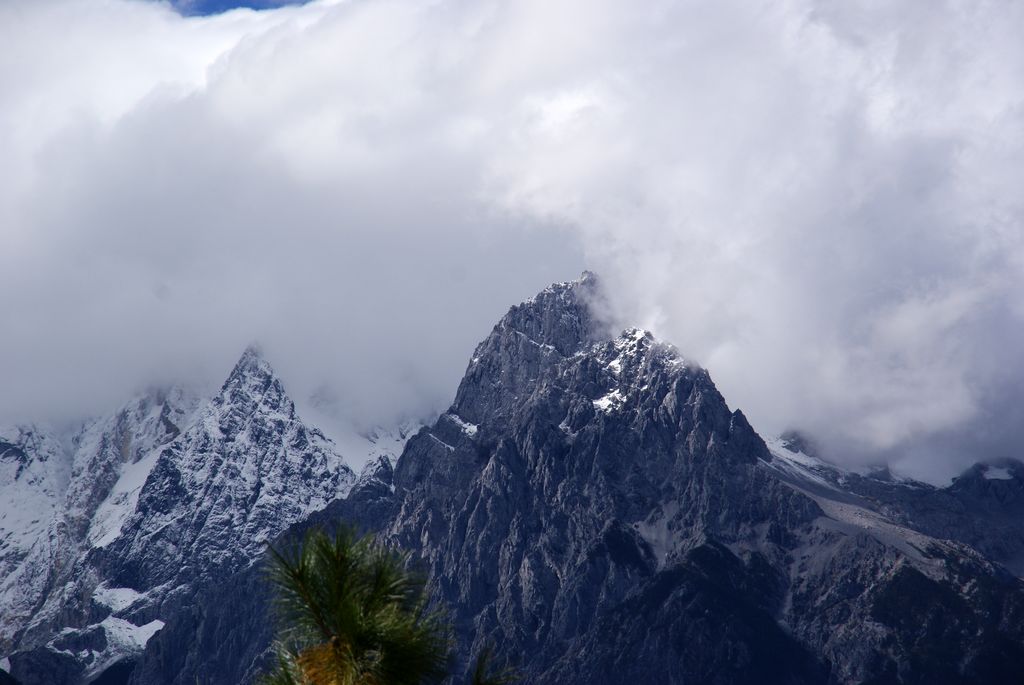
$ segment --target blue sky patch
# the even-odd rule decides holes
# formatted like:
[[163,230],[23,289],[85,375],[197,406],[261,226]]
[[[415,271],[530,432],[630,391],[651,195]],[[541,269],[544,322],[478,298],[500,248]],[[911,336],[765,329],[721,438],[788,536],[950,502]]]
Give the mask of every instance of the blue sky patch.
[[171,0],[171,4],[183,14],[193,16],[218,14],[235,8],[267,9],[289,5],[297,5],[304,4],[310,0]]

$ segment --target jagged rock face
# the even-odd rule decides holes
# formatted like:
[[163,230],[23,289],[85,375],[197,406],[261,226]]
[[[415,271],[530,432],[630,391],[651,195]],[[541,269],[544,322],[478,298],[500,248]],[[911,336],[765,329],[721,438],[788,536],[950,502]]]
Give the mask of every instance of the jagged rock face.
[[8,621],[5,606],[4,626],[11,625],[18,652],[11,656],[12,673],[24,683],[74,683],[105,673],[124,682],[149,640],[178,615],[192,611],[190,604],[203,586],[219,582],[260,559],[267,543],[290,525],[347,493],[356,477],[321,432],[302,423],[276,375],[255,349],[247,349],[217,395],[204,403],[178,390],[147,392],[108,419],[89,423],[71,442],[73,467],[63,506],[50,523],[53,541],[38,561],[45,582],[26,622]]
[[[585,654],[608,651],[638,657],[650,650],[657,657],[630,671],[638,677],[667,673],[686,683],[718,667],[724,682],[756,681],[759,673],[775,672],[794,681],[818,668],[805,649],[775,626],[782,651],[759,650],[758,631],[748,626],[729,631],[697,625],[686,608],[693,589],[704,587],[723,552],[738,569],[770,567],[764,556],[784,557],[789,540],[785,526],[808,524],[821,514],[815,505],[756,468],[768,451],[740,413],[730,411],[707,374],[643,331],[631,330],[612,340],[601,336],[588,303],[594,283],[589,278],[581,283],[561,284],[509,312],[476,351],[451,409],[430,429],[411,439],[394,474],[399,513],[385,531],[401,547],[419,549],[440,594],[454,611],[465,654],[491,643],[528,658],[523,665],[530,682],[622,682],[622,670],[588,672],[586,681],[570,677]],[[760,625],[771,625],[784,597],[784,584],[775,571],[752,583],[757,589],[730,597],[730,609]],[[611,618],[631,601],[643,604],[657,597],[680,605],[659,614],[625,620]],[[749,659],[689,664],[686,657],[714,652],[747,654]],[[760,550],[741,559],[722,549],[729,544]],[[707,596],[708,607],[721,602]],[[676,586],[690,582],[691,592]]]
[[[57,624],[88,609],[90,598],[80,592],[91,573],[81,563],[83,557],[97,540],[104,537],[112,526],[119,526],[124,513],[130,508],[132,492],[120,487],[146,454],[172,439],[198,400],[180,390],[152,390],[141,395],[107,418],[90,422],[69,434],[63,442],[52,433],[47,439],[50,449],[42,452],[37,444],[29,451],[33,454],[46,454],[66,472],[62,487],[54,490],[49,518],[42,519],[46,526],[45,532],[36,536],[30,551],[16,572],[5,577],[5,591],[0,601],[2,609],[3,653],[8,654],[15,644],[30,645],[51,637]],[[65,666],[57,667],[57,661],[41,669],[51,675],[39,679],[62,683],[55,673],[75,673],[78,665],[69,657]]]
[[260,556],[266,544],[289,525],[348,492],[355,476],[334,451],[332,445],[318,430],[306,426],[296,415],[295,407],[267,363],[252,348],[245,353],[214,400],[200,414],[194,426],[162,450],[139,496],[137,505],[122,534],[106,548],[106,561],[117,583],[130,587],[155,587],[183,575],[194,576],[215,568],[226,574]]
[[1024,576],[1024,465],[1019,462],[1003,462],[1000,466],[979,464],[969,469],[945,489],[918,488],[912,497],[888,487],[891,503],[890,509],[914,527],[936,537],[954,539],[967,543],[990,558],[1003,564],[1018,576]]
[[1015,661],[1024,658],[1024,589],[1020,580],[978,553],[956,535],[939,537],[913,515],[951,497],[947,490],[878,473],[867,477],[845,471],[795,450],[798,444],[785,440],[773,442],[771,459],[762,461],[760,466],[815,501],[826,514],[792,556],[790,593],[784,618],[797,636],[825,657],[837,682],[1015,682]]
[[[211,575],[192,585],[189,597],[148,644],[130,678],[131,685],[182,685],[254,682],[268,667],[273,656],[269,648],[277,626],[267,601],[274,591],[267,581],[265,565],[255,563],[227,578]],[[394,513],[393,475],[395,454],[420,424],[409,422],[391,431],[375,431],[365,437],[367,454],[371,457],[346,498],[334,500],[323,509],[296,523],[283,537],[295,538],[311,526],[330,528],[342,521],[362,521],[364,529],[376,529]]]
[[[384,536],[403,548],[419,550],[439,596],[451,608],[463,656],[491,643],[519,661],[529,683],[705,682],[983,682],[1012,673],[1022,653],[1021,585],[962,545],[943,542],[888,521],[863,525],[837,502],[817,498],[763,466],[774,458],[740,413],[730,411],[706,373],[642,331],[631,330],[614,339],[603,338],[588,306],[595,283],[587,280],[555,287],[510,312],[476,351],[451,410],[410,441],[394,472],[396,513],[382,527]],[[943,659],[923,658],[933,643],[941,645]]]
[[625,594],[623,601],[603,612],[597,620],[547,672],[543,679],[552,682],[589,683],[657,682],[662,683],[825,683],[827,676],[810,651],[795,641],[774,619],[772,602],[777,596],[779,581],[756,564],[746,565],[728,550],[712,543],[696,547],[671,566]]
[[774,469],[804,489],[811,489],[828,498],[840,497],[873,515],[880,515],[892,522],[935,538],[965,543],[1018,576],[1024,576],[1024,463],[1005,459],[997,464],[977,464],[968,469],[949,486],[939,487],[917,481],[895,477],[885,467],[864,474],[849,471],[816,457],[805,438],[794,433],[773,442]]
[[[107,502],[126,465],[135,464],[178,436],[191,419],[199,404],[199,398],[180,388],[150,390],[107,419],[93,422],[85,427],[73,440],[75,455],[71,480],[65,500],[64,517],[70,537],[81,543],[88,538],[94,544],[117,532],[116,527],[122,522],[117,519],[116,505],[125,503],[120,499],[116,502]],[[105,502],[108,506],[98,518],[96,513]]]
[[[517,663],[528,683],[1016,683],[1024,656],[1024,585],[964,543],[934,537],[956,517],[934,513],[946,505],[918,487],[824,471],[783,445],[766,446],[739,411],[730,410],[705,371],[641,330],[613,336],[594,314],[599,284],[590,277],[554,286],[509,312],[477,348],[451,408],[409,440],[397,463],[386,455],[369,463],[344,500],[336,497],[353,477],[334,477],[317,433],[295,423],[294,408],[257,358],[244,358],[220,394],[181,435],[159,449],[137,503],[116,536],[87,557],[95,578],[77,590],[86,598],[130,602],[123,611],[98,611],[62,639],[74,650],[95,639],[97,622],[123,619],[140,628],[163,620],[127,678],[136,685],[251,682],[264,664],[273,626],[267,614],[268,588],[247,539],[284,529],[254,525],[275,506],[296,521],[286,536],[313,526],[348,521],[414,553],[431,580],[435,598],[449,610],[463,669],[470,655],[489,643]],[[1013,511],[1019,501],[1014,468],[960,480],[941,495],[966,507]],[[110,598],[107,578],[141,591],[161,582],[141,600]],[[53,655],[38,665],[68,683],[73,665]],[[228,528],[248,533],[236,540],[222,532]]]
[[[291,529],[293,536],[309,526],[347,521],[417,554],[438,599],[451,613],[462,658],[489,643],[513,659],[529,683],[892,683],[1013,682],[1022,645],[1021,584],[962,544],[934,539],[862,504],[866,498],[788,469],[789,462],[772,454],[739,412],[730,411],[705,372],[640,330],[609,337],[588,306],[597,284],[588,279],[560,285],[511,310],[476,351],[450,410],[410,439],[396,465],[387,459],[369,464],[350,494]],[[151,641],[132,683],[251,682],[271,637],[264,602],[245,602],[246,597],[268,591],[252,566],[233,578],[225,600],[224,584],[208,587],[195,599],[193,615],[171,623]],[[228,655],[222,644],[239,646]]]

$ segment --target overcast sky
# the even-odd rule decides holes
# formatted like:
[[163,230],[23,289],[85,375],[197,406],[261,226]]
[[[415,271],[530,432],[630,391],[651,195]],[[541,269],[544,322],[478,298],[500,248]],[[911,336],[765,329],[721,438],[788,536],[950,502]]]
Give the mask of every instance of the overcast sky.
[[448,404],[474,345],[509,305],[588,267],[603,275],[621,322],[645,325],[708,368],[726,397],[766,435],[797,425],[818,434],[834,456],[851,462],[885,459],[910,474],[940,480],[977,459],[1020,455],[1024,437],[1024,42],[1024,5],[1014,2],[747,0],[704,2],[358,0],[184,17],[169,4],[130,0],[4,0],[0,10],[0,417],[58,420],[109,409],[149,382],[220,380],[248,341],[260,341],[296,396],[326,388],[342,412],[365,424],[438,410]]

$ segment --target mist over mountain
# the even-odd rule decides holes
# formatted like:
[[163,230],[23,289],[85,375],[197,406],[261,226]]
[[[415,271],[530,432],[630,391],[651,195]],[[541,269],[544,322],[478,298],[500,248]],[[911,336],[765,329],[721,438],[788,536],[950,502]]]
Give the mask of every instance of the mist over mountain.
[[611,308],[621,326],[644,325],[714,370],[718,384],[766,434],[797,426],[817,434],[832,456],[853,465],[883,461],[916,477],[943,483],[982,456],[1019,457],[1022,320],[1021,131],[1022,7],[1012,4],[820,2],[621,5],[613,2],[423,3],[402,0],[331,2],[185,18],[169,4],[144,1],[13,0],[0,6],[0,37],[10,58],[0,68],[0,314],[7,323],[0,349],[0,415],[7,420],[75,420],[113,410],[128,393],[187,378],[213,387],[244,345],[260,339],[301,401],[323,390],[366,425],[440,411],[464,368],[464,355],[507,305],[570,273],[592,267],[610,284]]
[[267,551],[317,527],[349,526],[407,554],[451,628],[450,685],[469,679],[472,656],[493,647],[532,684],[983,685],[1020,682],[1024,654],[1024,354],[1024,3],[848,0],[616,2],[612,0],[0,0],[0,683],[26,685],[250,685],[266,670],[276,629],[266,574]]
[[285,544],[312,526],[351,525],[409,553],[426,575],[433,602],[451,619],[454,683],[468,676],[470,655],[491,644],[532,683],[712,682],[717,683],[1014,683],[1024,648],[1024,461],[978,462],[942,489],[880,469],[856,471],[822,460],[812,438],[792,432],[765,440],[717,389],[710,372],[643,328],[617,330],[608,317],[606,285],[589,271],[574,281],[556,283],[509,309],[474,350],[448,409],[428,423],[386,427],[334,441],[300,412],[263,352],[248,346],[217,390],[204,397],[175,387],[145,393],[68,435],[39,424],[0,428],[0,667],[24,685],[252,683],[270,662],[274,625],[265,563],[266,543]]

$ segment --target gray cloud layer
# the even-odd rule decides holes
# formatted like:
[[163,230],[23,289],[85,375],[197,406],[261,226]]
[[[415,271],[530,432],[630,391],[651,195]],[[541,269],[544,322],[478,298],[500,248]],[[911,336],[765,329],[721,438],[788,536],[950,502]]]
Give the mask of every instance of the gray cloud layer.
[[247,341],[259,338],[298,394],[330,386],[343,410],[366,422],[437,408],[449,400],[472,347],[508,304],[587,266],[603,274],[622,322],[645,324],[708,367],[729,400],[766,433],[797,424],[821,434],[835,454],[851,460],[886,458],[910,473],[941,479],[976,458],[1020,455],[1024,260],[1021,201],[1024,8],[1014,3],[724,2],[475,2],[353,1],[183,19],[166,6],[116,0],[15,2],[0,5],[0,39],[9,57],[0,62],[0,309],[5,325],[0,344],[0,415],[70,416],[113,404],[143,382],[220,376]]

